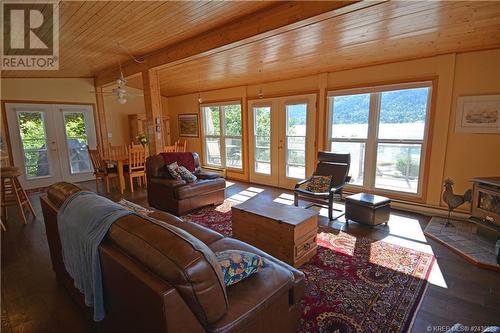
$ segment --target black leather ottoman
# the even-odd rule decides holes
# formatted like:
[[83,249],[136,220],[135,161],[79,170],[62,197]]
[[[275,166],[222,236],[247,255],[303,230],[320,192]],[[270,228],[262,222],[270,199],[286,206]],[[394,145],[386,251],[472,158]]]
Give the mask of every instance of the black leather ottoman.
[[364,193],[360,193],[353,195],[345,197],[345,213],[346,223],[350,220],[360,223],[373,226],[384,223],[387,225],[390,215],[390,199],[385,197]]

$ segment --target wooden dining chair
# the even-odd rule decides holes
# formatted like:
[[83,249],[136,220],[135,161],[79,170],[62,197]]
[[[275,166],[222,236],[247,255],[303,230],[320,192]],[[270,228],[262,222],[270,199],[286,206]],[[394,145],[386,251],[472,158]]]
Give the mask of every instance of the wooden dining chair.
[[143,149],[145,152],[146,159],[149,155],[149,148],[147,145],[137,144],[133,143],[135,142],[130,142],[132,143],[128,146],[129,150],[130,148]]
[[170,146],[164,146],[164,152],[176,152],[177,147],[175,146],[177,145],[172,145]]
[[120,157],[124,156],[128,156],[128,149],[127,145],[121,145],[113,146],[110,142],[109,147],[109,149],[110,157],[114,157],[118,156]]
[[142,180],[146,185],[146,174],[145,169],[146,157],[145,150],[142,146],[132,145],[129,149],[129,161],[128,172],[129,176],[130,188],[132,193],[134,192],[133,183],[133,178],[138,178],[138,182],[139,186],[142,186]]
[[96,191],[99,191],[98,180],[101,179],[105,182],[106,192],[109,192],[110,187],[109,184],[109,178],[117,178],[117,173],[115,168],[109,168],[107,163],[102,159],[102,157],[97,149],[91,149],[87,146],[88,151],[94,170],[94,174],[96,178]]
[[184,141],[178,140],[175,144],[176,148],[175,152],[186,152],[187,142],[185,139]]

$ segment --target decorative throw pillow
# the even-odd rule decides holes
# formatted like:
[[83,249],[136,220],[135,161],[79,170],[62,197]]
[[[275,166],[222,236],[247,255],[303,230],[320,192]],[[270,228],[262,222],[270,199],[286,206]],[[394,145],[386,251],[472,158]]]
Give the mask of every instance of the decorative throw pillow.
[[122,199],[118,202],[117,203],[134,212],[138,214],[145,215],[146,215],[149,213],[153,212],[153,210],[150,210],[142,206],[129,201],[124,199]]
[[191,183],[197,180],[197,177],[193,174],[186,168],[183,166],[179,166],[177,170],[177,171],[182,179],[189,183]]
[[251,275],[261,270],[265,265],[263,258],[259,255],[241,250],[227,250],[214,253],[221,267],[224,277],[224,282],[226,286],[229,286],[239,282]]
[[167,169],[169,173],[173,179],[180,180],[181,178],[181,176],[178,170],[179,168],[177,162],[175,162],[168,165],[167,164]]
[[307,186],[306,189],[311,192],[318,193],[324,193],[329,191],[330,184],[332,179],[332,176],[312,176],[309,182],[307,182]]

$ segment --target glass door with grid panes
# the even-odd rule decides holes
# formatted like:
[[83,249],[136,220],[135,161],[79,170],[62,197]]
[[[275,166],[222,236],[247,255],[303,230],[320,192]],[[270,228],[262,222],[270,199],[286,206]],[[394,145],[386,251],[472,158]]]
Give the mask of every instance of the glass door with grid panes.
[[20,180],[25,188],[33,188],[44,187],[58,181],[63,181],[75,182],[93,179],[93,171],[87,151],[87,145],[96,147],[96,140],[92,107],[88,105],[21,104],[17,103],[6,103],[5,108],[7,116],[14,165],[20,168],[21,172]]
[[304,179],[313,172],[314,166],[315,111],[316,103],[316,94],[307,95],[262,99],[249,102],[250,160],[250,178],[252,182],[287,188],[293,188],[298,180]]
[[265,184],[273,186],[278,186],[278,141],[277,134],[278,130],[276,125],[277,121],[278,104],[276,100],[260,100],[258,101],[253,101],[249,103],[249,133],[250,177],[250,181],[254,183]]
[[95,128],[92,107],[84,105],[54,105],[56,118],[56,126],[59,130],[57,132],[60,150],[59,151],[62,166],[61,170],[63,175],[63,179],[75,182],[88,180],[93,177],[93,169],[88,151],[86,146],[95,147],[96,145]]

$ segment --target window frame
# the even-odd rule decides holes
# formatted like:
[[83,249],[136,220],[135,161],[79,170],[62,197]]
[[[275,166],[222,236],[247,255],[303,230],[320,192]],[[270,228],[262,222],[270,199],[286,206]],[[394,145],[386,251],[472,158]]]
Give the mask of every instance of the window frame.
[[[244,168],[244,158],[243,135],[244,131],[243,116],[244,116],[242,102],[239,100],[230,100],[232,101],[216,102],[209,102],[200,104],[200,110],[202,122],[202,144],[203,164],[208,167],[232,170],[238,172],[242,172]],[[224,107],[230,105],[240,105],[241,132],[241,136],[230,135],[226,135],[225,126],[225,116]],[[226,155],[226,144],[225,146],[226,139],[241,139],[241,167],[227,166]],[[219,135],[206,135],[206,113],[204,109],[208,107],[219,107]],[[217,165],[208,163],[207,150],[206,152],[207,146],[206,139],[208,138],[219,139],[221,160],[221,165]]]
[[[431,142],[430,135],[432,124],[436,84],[435,79],[424,79],[399,83],[366,85],[359,87],[345,89],[327,90],[327,116],[326,137],[325,144],[328,151],[331,151],[333,142],[346,142],[350,143],[365,142],[365,150],[363,170],[363,185],[349,184],[347,186],[355,192],[365,191],[369,192],[399,196],[403,198],[416,199],[424,199],[426,192],[426,181],[428,173],[428,152]],[[381,103],[381,94],[384,92],[408,89],[414,88],[428,88],[427,107],[424,127],[424,131],[422,139],[379,139],[378,135],[380,123]],[[417,188],[417,192],[412,192],[376,187],[376,178],[377,152],[379,144],[420,144],[421,150],[419,165],[419,174]],[[370,95],[367,139],[336,138],[332,138],[333,111],[332,106],[332,97],[368,93]]]

